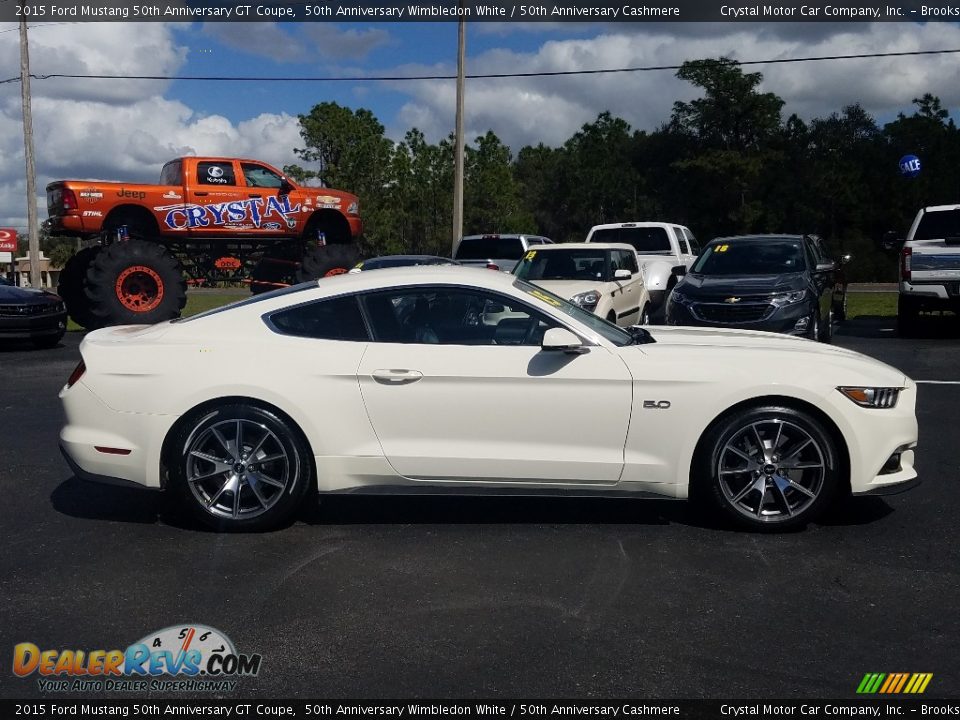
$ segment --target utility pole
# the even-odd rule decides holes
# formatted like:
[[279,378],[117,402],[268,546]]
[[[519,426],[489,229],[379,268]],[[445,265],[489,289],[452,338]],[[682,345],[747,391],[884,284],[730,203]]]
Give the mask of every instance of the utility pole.
[[37,202],[32,118],[27,24],[25,19],[21,19],[19,28],[20,48],[20,61],[23,125],[26,172],[26,181],[28,220],[28,241],[30,268],[30,287],[39,288],[41,284]]
[[453,233],[451,253],[451,258],[455,253],[458,243],[463,233],[464,162],[464,134],[463,123],[464,101],[465,31],[465,20],[460,19],[458,34],[458,66],[456,96],[455,143],[455,165],[453,215]]

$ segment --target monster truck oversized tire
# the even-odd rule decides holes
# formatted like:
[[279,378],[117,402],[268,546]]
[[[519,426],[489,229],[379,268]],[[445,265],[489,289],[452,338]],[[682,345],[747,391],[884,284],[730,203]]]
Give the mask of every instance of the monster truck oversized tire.
[[186,284],[177,261],[167,250],[160,245],[139,240],[112,243],[95,257],[88,270],[85,290],[91,313],[101,325],[136,324],[151,324],[178,317],[186,301]]
[[298,281],[303,282],[329,276],[346,273],[359,261],[359,252],[357,246],[350,244],[334,244],[309,249],[305,254],[297,274]]
[[84,290],[87,272],[96,255],[103,249],[99,246],[92,246],[80,250],[70,258],[60,273],[57,293],[63,298],[70,317],[78,324],[87,329],[95,329],[101,326],[90,311],[89,303]]

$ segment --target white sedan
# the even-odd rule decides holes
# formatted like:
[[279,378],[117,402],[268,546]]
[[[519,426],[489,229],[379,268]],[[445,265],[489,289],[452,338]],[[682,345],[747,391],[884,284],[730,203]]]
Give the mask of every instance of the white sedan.
[[[700,499],[725,518],[752,529],[783,529],[807,523],[842,493],[878,494],[907,488],[915,480],[916,387],[902,372],[857,353],[804,340],[758,332],[679,328],[620,328],[544,290],[506,274],[464,268],[422,267],[336,276],[262,295],[191,318],[149,326],[112,327],[89,333],[80,346],[82,360],[60,394],[68,419],[60,434],[61,449],[78,477],[173,490],[197,518],[221,530],[258,530],[283,524],[311,492],[598,494]],[[492,313],[505,315],[495,326],[482,321]]]

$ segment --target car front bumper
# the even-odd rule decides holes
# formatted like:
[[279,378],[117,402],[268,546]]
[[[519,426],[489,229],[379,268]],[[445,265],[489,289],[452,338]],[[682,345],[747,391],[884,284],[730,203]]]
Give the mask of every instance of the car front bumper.
[[65,310],[60,312],[23,316],[0,315],[0,339],[28,339],[48,337],[63,334],[66,330],[67,314]]
[[809,323],[812,310],[808,303],[803,302],[774,309],[773,312],[759,320],[751,321],[711,321],[696,314],[689,305],[679,303],[670,298],[667,303],[666,319],[667,325],[724,328],[743,330],[754,330],[801,336],[809,335],[810,329]]

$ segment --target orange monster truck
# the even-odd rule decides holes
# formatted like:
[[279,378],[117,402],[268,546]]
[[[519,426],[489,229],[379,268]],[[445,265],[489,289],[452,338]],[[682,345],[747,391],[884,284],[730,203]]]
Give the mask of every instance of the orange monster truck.
[[59,291],[73,320],[89,329],[116,324],[149,324],[177,317],[185,304],[187,277],[193,282],[248,281],[254,293],[349,270],[359,260],[356,241],[362,230],[357,197],[345,191],[297,186],[272,167],[256,160],[206,157],[183,157],[168,162],[162,169],[159,186],[91,181],[57,181],[46,186],[50,233],[82,237],[90,243],[71,258],[60,275]]

